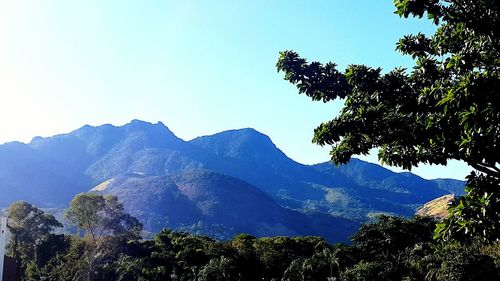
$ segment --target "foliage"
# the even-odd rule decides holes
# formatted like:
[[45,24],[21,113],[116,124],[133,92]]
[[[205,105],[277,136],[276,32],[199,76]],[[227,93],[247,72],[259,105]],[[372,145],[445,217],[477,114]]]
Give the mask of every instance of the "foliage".
[[142,224],[135,218],[124,212],[123,204],[119,202],[116,196],[106,195],[105,196],[92,193],[83,193],[76,195],[70,204],[70,207],[67,211],[66,215],[68,219],[80,228],[86,230],[94,242],[98,239],[104,236],[108,236],[112,234],[116,236],[123,236],[129,239],[135,239],[139,238],[142,230]]
[[352,238],[354,246],[360,249],[362,256],[374,258],[389,259],[396,258],[390,255],[395,251],[402,251],[409,247],[419,243],[429,242],[433,239],[431,234],[435,224],[431,218],[424,218],[416,217],[411,220],[407,220],[403,218],[384,216],[380,216],[376,223],[371,223],[363,225],[359,230]]
[[440,266],[435,273],[437,280],[497,280],[500,275],[499,267],[495,268],[495,264],[493,259],[491,256],[485,255],[481,252],[477,244],[462,246],[458,244],[449,244],[439,247],[439,249],[436,253],[436,255],[440,261]]
[[[136,218],[124,212],[123,204],[119,202],[116,196],[104,195],[106,196],[90,193],[83,193],[77,195],[71,202],[66,214],[68,219],[79,227],[85,229],[91,240],[82,240],[81,247],[74,248],[73,252],[70,251],[66,256],[70,261],[74,259],[79,260],[82,265],[78,270],[83,271],[78,275],[85,280],[108,280],[116,278],[116,261],[125,248],[125,244],[132,239],[138,239],[141,237],[142,225]],[[65,272],[64,266],[61,271]]]
[[[40,268],[38,276],[47,278],[47,280],[70,280],[81,281],[90,280],[92,276],[91,265],[93,249],[90,242],[86,240],[74,237],[68,241],[70,241],[70,247],[67,248],[54,255],[50,261],[44,267]],[[35,277],[34,280],[38,280]]]
[[[397,44],[397,50],[412,57],[416,63],[411,72],[399,68],[383,74],[381,68],[373,68],[363,65],[350,65],[344,72],[337,70],[335,63],[322,64],[318,62],[309,63],[293,51],[285,51],[280,53],[277,69],[285,73],[285,79],[296,85],[299,91],[316,101],[327,102],[341,98],[345,103],[340,115],[316,128],[313,142],[322,145],[332,145],[331,160],[338,164],[347,163],[352,155],[369,153],[371,148],[378,148],[378,157],[384,163],[409,169],[421,163],[445,165],[449,159],[457,159],[465,162],[490,178],[488,182],[494,182],[496,186],[492,192],[498,193],[500,170],[497,166],[500,160],[500,94],[500,59],[500,3],[494,0],[472,1],[447,0],[395,0],[396,13],[403,17],[427,15],[438,27],[432,37],[421,34],[403,36]],[[485,232],[484,239],[496,238],[488,234],[497,230],[486,224],[479,225],[470,221],[465,223],[464,216],[458,220],[465,224],[475,224],[475,235]],[[470,190],[469,195],[462,200],[471,202],[470,206],[483,204],[474,194],[479,192]],[[480,185],[470,185],[469,189],[481,189]],[[491,204],[500,204],[491,200]]]
[[[52,215],[44,213],[43,211],[27,202],[19,201],[10,205],[6,211],[8,219],[8,227],[10,234],[10,239],[7,250],[9,255],[16,259],[18,272],[24,273],[29,265],[33,263],[43,262],[44,257],[38,251],[38,247],[47,245],[52,238],[51,231],[58,227],[63,227]],[[26,277],[22,273],[21,278]]]
[[137,240],[118,232],[111,231],[94,241],[90,235],[84,237],[63,235],[51,233],[54,228],[48,228],[48,233],[35,247],[36,259],[27,261],[22,272],[23,280],[97,281],[114,280],[137,280],[141,281],[166,280],[186,281],[197,280],[227,280],[244,281],[263,280],[302,281],[325,280],[330,277],[340,280],[497,280],[500,276],[498,260],[497,245],[485,247],[476,242],[466,246],[456,243],[442,243],[432,239],[432,220],[424,218],[407,219],[382,216],[375,222],[362,226],[353,238],[353,245],[336,244],[330,246],[324,239],[317,237],[276,237],[258,238],[245,234],[236,235],[232,240],[224,242],[182,232],[175,232],[163,229],[152,240]]
[[91,236],[93,240],[96,240],[97,233],[97,229],[102,223],[103,218],[100,215],[104,208],[104,197],[94,194],[90,194],[80,193],[71,201],[70,206],[66,213],[66,217],[80,228],[85,229]]
[[467,179],[466,195],[455,201],[449,208],[449,215],[446,220],[438,224],[434,236],[447,240],[469,241],[476,237],[480,237],[487,242],[500,240],[500,193],[497,188],[500,186],[500,179],[484,175],[477,175],[473,172]]
[[208,263],[202,267],[198,274],[197,280],[202,281],[216,281],[233,280],[237,280],[239,274],[236,269],[234,262],[232,259],[222,256],[219,258],[215,258],[211,259]]
[[81,227],[85,228],[92,235],[82,238],[53,233],[54,228],[63,226],[54,217],[25,202],[16,202],[6,210],[9,217],[9,229],[12,235],[9,245],[9,254],[17,260],[21,280],[88,280],[114,280],[116,276],[115,264],[118,258],[124,251],[126,242],[130,239],[139,239],[142,225],[134,218],[123,211],[123,207],[116,197],[108,197],[79,194],[72,202],[68,217]]

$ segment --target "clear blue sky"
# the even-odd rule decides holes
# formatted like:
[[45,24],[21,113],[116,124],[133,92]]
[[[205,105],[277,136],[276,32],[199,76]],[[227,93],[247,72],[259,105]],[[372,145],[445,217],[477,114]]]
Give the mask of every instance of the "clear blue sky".
[[[48,136],[73,130],[85,124],[98,125],[106,123],[120,125],[134,119],[165,123],[179,137],[186,139],[234,128],[252,127],[270,136],[278,147],[293,159],[303,163],[315,163],[328,160],[328,148],[321,148],[311,144],[313,130],[319,123],[330,119],[337,114],[341,103],[327,104],[311,102],[278,74],[275,68],[279,50],[293,49],[310,60],[335,61],[342,69],[350,63],[362,63],[388,70],[397,66],[411,66],[412,60],[394,52],[396,40],[403,35],[420,31],[431,33],[434,27],[424,20],[404,20],[393,14],[392,0],[382,1],[365,0],[361,1],[331,0],[314,1],[270,0],[239,1],[235,0],[200,1],[6,1],[0,0],[0,143],[13,140],[28,141],[35,136]],[[426,178],[443,177],[463,178],[468,168],[459,162],[445,167],[422,167],[413,171]],[[364,158],[376,162],[376,156]]]

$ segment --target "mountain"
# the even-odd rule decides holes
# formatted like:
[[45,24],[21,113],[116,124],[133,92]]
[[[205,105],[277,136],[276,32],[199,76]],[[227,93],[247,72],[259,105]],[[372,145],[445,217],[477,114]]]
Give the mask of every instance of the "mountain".
[[76,193],[86,191],[94,185],[121,173],[139,171],[155,174],[165,174],[185,167],[199,165],[194,156],[192,160],[188,155],[197,155],[198,150],[177,137],[165,126],[161,123],[153,124],[137,120],[120,127],[105,125],[96,127],[86,126],[72,132],[47,138],[36,137],[29,144],[15,143],[8,143],[0,146],[0,190],[4,195],[0,202],[4,206],[15,200],[24,199],[40,205],[48,206],[66,205]]
[[0,198],[0,206],[7,206],[14,201],[21,200],[25,200],[49,206],[62,202],[68,202],[77,193],[87,190],[90,182],[87,178],[78,171],[51,157],[25,144],[15,142],[5,144],[0,146],[0,191],[2,195]]
[[451,192],[458,194],[463,193],[463,182],[457,180],[445,179],[429,181],[410,173],[396,173],[377,165],[353,158],[348,164],[337,167],[328,162],[309,166],[298,163],[288,157],[276,147],[269,137],[252,129],[228,130],[227,131],[208,136],[199,137],[189,141],[194,145],[231,160],[237,161],[238,165],[229,165],[218,169],[219,172],[243,179],[248,182],[256,185],[284,206],[304,212],[315,212],[332,214],[360,221],[364,221],[376,214],[383,213],[411,216],[419,206],[430,200]]
[[[337,167],[329,163],[324,163],[313,165],[314,168],[326,174],[336,177],[342,175],[352,180],[353,184],[346,188],[348,193],[358,202],[363,209],[367,208],[372,209],[371,213],[386,213],[410,216],[414,214],[416,209],[423,204],[437,197],[449,194],[451,189],[459,194],[463,194],[463,189],[464,183],[457,180],[427,180],[408,172],[396,173],[380,166],[353,158],[348,164]],[[461,186],[461,193],[458,189],[457,186]],[[351,190],[353,186],[356,190]]]
[[[451,193],[459,195],[464,182],[447,179],[428,181],[410,173],[395,173],[377,165],[354,159],[346,165],[337,167],[327,163],[306,166],[291,159],[276,146],[269,137],[253,129],[231,130],[186,141],[177,137],[161,122],[154,124],[138,120],[134,120],[122,126],[105,125],[94,127],[88,125],[69,133],[46,138],[37,137],[27,144],[13,142],[0,145],[0,206],[6,207],[15,200],[26,200],[43,207],[65,207],[75,194],[88,191],[95,186],[107,186],[106,192],[118,195],[130,211],[140,216],[150,230],[156,230],[164,224],[193,230],[202,229],[206,232],[215,232],[212,226],[218,225],[218,231],[245,230],[226,214],[233,213],[235,219],[249,216],[242,211],[249,210],[258,213],[258,203],[266,207],[267,217],[255,217],[249,227],[260,235],[273,234],[278,219],[283,221],[284,233],[306,233],[309,228],[321,234],[320,226],[326,229],[334,223],[341,234],[350,229],[353,224],[361,223],[380,213],[410,216],[424,203],[439,196]],[[204,196],[193,198],[183,191],[186,186],[193,186]],[[206,207],[215,215],[209,216],[199,208],[213,201],[205,198],[218,198],[212,207]],[[240,205],[231,204],[225,197],[232,198],[232,202],[241,202],[235,199],[239,195],[242,201]],[[256,225],[258,220],[269,226],[266,231]],[[231,193],[226,192],[225,186],[231,186]]]
[[147,176],[136,173],[120,175],[96,186],[91,191],[103,194],[109,194],[114,195],[123,200],[126,210],[141,220],[149,231],[156,232],[166,226],[173,229],[186,229],[191,231],[224,239],[228,239],[239,233],[249,233],[256,236],[285,235],[289,236],[302,235],[322,236],[331,241],[347,241],[350,235],[359,225],[355,222],[344,219],[324,216],[310,216],[280,206],[264,193],[254,186],[235,178],[219,174],[208,170],[197,169],[195,170],[185,170],[172,176]]
[[337,177],[332,177],[317,170],[310,166],[299,163],[289,158],[273,143],[269,137],[253,129],[228,130],[214,135],[199,137],[188,142],[228,160],[221,162],[227,164],[212,168],[218,172],[242,179],[260,188],[284,206],[294,209],[312,209],[309,203],[324,200],[329,191],[328,185],[345,186],[352,185],[352,181],[341,175]]
[[[257,183],[270,191],[277,191],[284,182],[294,183],[298,181],[322,183],[323,184],[331,183],[332,179],[306,165],[296,162],[284,154],[272,141],[268,136],[250,128],[225,131],[214,135],[199,137],[188,142],[217,155],[238,163],[238,165],[220,167],[227,173],[234,174],[251,182]],[[341,176],[333,179],[337,184],[347,183],[349,180]]]
[[448,216],[448,208],[455,199],[454,195],[446,195],[439,197],[428,202],[418,209],[416,213],[417,216],[429,216],[441,221]]

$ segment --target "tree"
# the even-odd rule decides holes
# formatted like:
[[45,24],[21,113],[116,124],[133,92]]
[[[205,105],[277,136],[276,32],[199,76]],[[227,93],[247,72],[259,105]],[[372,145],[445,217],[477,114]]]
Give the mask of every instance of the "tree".
[[197,280],[202,281],[213,281],[234,280],[240,280],[238,277],[238,273],[234,264],[234,261],[230,258],[222,256],[219,258],[213,258],[204,266],[200,270],[198,274]]
[[415,217],[410,220],[398,217],[393,217],[382,215],[373,223],[368,223],[361,226],[357,233],[352,236],[353,245],[358,248],[365,258],[380,259],[386,260],[395,259],[399,261],[400,257],[394,256],[395,252],[404,250],[417,244],[428,242],[432,242],[432,230],[434,221],[430,218],[425,218]]
[[19,201],[10,205],[6,211],[8,219],[8,228],[11,234],[8,246],[8,253],[17,261],[17,270],[21,275],[22,279],[29,263],[36,263],[40,254],[38,247],[44,243],[50,236],[55,227],[62,227],[61,223],[57,221],[53,215],[47,214],[29,203],[23,201]]
[[86,245],[82,243],[84,247],[74,248],[76,253],[82,253],[73,256],[80,260],[82,264],[86,264],[81,269],[84,280],[96,280],[101,274],[100,278],[106,279],[106,274],[114,274],[116,272],[108,270],[123,250],[127,241],[133,239],[139,239],[142,231],[142,224],[134,217],[124,212],[123,204],[119,202],[116,196],[106,195],[100,195],[92,193],[82,193],[75,196],[71,203],[66,215],[69,220],[80,228],[85,230],[87,235],[91,237],[91,241]]
[[287,269],[284,271],[283,276],[281,280],[284,281],[300,281],[304,280],[303,271],[303,266],[304,260],[303,258],[299,258],[297,259],[292,261]]
[[75,196],[75,198],[71,201],[70,206],[66,213],[68,219],[80,228],[84,229],[95,243],[100,238],[104,236],[111,235],[123,237],[129,239],[135,239],[139,238],[142,230],[142,224],[135,218],[124,212],[123,204],[119,202],[116,196],[106,195],[105,196],[92,193],[82,193]]
[[105,201],[103,196],[100,196],[96,194],[88,194],[83,193],[76,195],[70,204],[70,208],[66,211],[66,216],[69,220],[80,228],[85,230],[92,238],[95,241],[97,237],[98,228],[102,226],[103,220],[101,214],[104,210]]
[[[383,163],[404,168],[409,170],[421,163],[446,165],[449,159],[462,160],[497,183],[494,192],[499,193],[500,170],[498,166],[500,159],[500,97],[498,93],[500,86],[500,2],[493,0],[395,0],[396,13],[405,18],[411,15],[421,17],[425,15],[437,25],[437,31],[431,36],[420,34],[404,36],[397,44],[397,50],[415,59],[416,63],[411,72],[398,68],[383,74],[381,68],[373,68],[363,65],[349,65],[345,71],[339,71],[334,63],[322,64],[318,62],[309,63],[293,51],[281,52],[276,69],[285,73],[285,79],[296,85],[299,91],[315,101],[328,102],[337,99],[344,99],[344,106],[339,116],[315,128],[313,142],[322,145],[332,145],[331,156],[333,162],[337,164],[347,163],[353,155],[366,154],[373,148],[378,148],[378,157]],[[487,225],[482,225],[471,235],[480,235],[485,230],[492,232]],[[500,239],[500,234],[498,230],[495,235],[486,239]],[[457,221],[451,217],[448,223],[453,224]],[[491,204],[500,204],[498,200]],[[471,186],[474,190],[480,187]]]
[[477,245],[473,244],[466,246],[462,246],[452,243],[448,243],[436,251],[436,257],[439,262],[439,267],[435,273],[437,281],[454,280],[498,280],[500,276],[500,268],[495,266],[495,264],[491,256],[485,255],[479,250]]
[[500,180],[493,177],[489,177],[485,175],[477,175],[473,173],[467,177],[466,196],[460,198],[452,203],[449,209],[450,214],[445,220],[437,225],[435,237],[447,240],[453,240],[473,242],[477,233],[487,241],[498,241],[500,229],[500,193],[497,188],[500,184]]
[[358,263],[344,271],[341,275],[341,280],[349,281],[360,280],[382,281],[395,280],[401,280],[394,268],[392,264],[383,260],[373,261],[365,261],[363,260]]
[[[94,260],[94,253],[92,245],[86,240],[75,237],[70,238],[69,245],[64,252],[54,255],[48,263],[43,269],[43,274],[46,278],[45,280],[63,280],[84,281],[97,280],[94,278],[96,267],[90,267],[89,265]],[[33,280],[44,280],[40,278],[39,278]]]

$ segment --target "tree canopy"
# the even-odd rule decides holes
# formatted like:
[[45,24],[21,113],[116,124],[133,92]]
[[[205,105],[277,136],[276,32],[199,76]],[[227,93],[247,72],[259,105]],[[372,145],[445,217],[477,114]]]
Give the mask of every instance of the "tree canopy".
[[[281,52],[276,69],[285,73],[285,79],[296,85],[300,93],[307,95],[313,100],[327,102],[337,99],[344,100],[344,106],[339,115],[315,128],[313,142],[322,145],[332,145],[331,158],[335,164],[347,163],[353,155],[366,154],[373,148],[378,149],[378,156],[382,163],[409,169],[422,163],[446,165],[448,160],[454,159],[463,161],[488,177],[485,181],[497,186],[493,192],[499,193],[500,170],[498,166],[500,159],[500,98],[498,92],[500,88],[500,2],[493,0],[395,0],[396,13],[405,18],[411,16],[422,17],[426,15],[438,28],[431,37],[421,33],[405,36],[398,41],[396,49],[406,55],[410,55],[415,61],[415,66],[410,70],[399,68],[386,72],[381,69],[362,65],[349,65],[345,71],[338,70],[335,63],[308,62],[293,51]],[[475,192],[482,188],[475,176],[467,183]],[[489,202],[499,205],[498,196]],[[500,235],[497,231],[490,239],[498,239]],[[491,193],[480,192],[482,196],[489,197]],[[470,231],[466,226],[461,231]],[[478,233],[483,229],[477,227]]]
[[21,273],[21,277],[30,263],[38,262],[39,255],[37,249],[51,238],[51,232],[58,227],[62,227],[61,223],[55,219],[54,215],[47,214],[38,208],[29,203],[23,201],[13,202],[7,209],[6,213],[8,217],[8,227],[10,234],[10,241],[8,245],[8,254],[16,260],[17,271]]
[[[337,244],[331,245],[321,237],[269,237],[259,238],[246,234],[240,234],[228,241],[219,241],[206,237],[164,229],[149,239],[135,239],[118,231],[108,231],[96,241],[79,235],[55,234],[53,228],[61,225],[52,216],[27,203],[14,203],[8,210],[12,229],[22,229],[37,238],[21,240],[23,247],[30,249],[29,255],[16,256],[21,262],[19,280],[27,281],[44,280],[98,281],[113,280],[170,280],[174,281],[203,280],[211,281],[224,280],[247,281],[259,280],[306,281],[334,279],[341,280],[497,280],[500,275],[500,242],[487,247],[477,243],[466,245],[432,240],[433,221],[429,218],[416,218],[410,219],[382,216],[360,228],[354,236],[352,245]],[[102,196],[97,194],[85,194],[78,197],[87,199],[99,201]],[[19,236],[11,235],[10,246],[19,245]],[[89,210],[96,210],[90,205],[80,205],[82,214],[84,206],[89,206]]]
[[92,193],[82,193],[75,196],[71,202],[69,208],[66,213],[66,216],[69,220],[80,228],[85,230],[90,237],[95,241],[104,236],[112,234],[116,236],[119,235],[124,236],[129,239],[136,239],[140,237],[142,229],[142,224],[134,217],[124,211],[123,204],[119,202],[116,196],[106,195],[100,195]]

